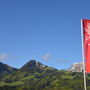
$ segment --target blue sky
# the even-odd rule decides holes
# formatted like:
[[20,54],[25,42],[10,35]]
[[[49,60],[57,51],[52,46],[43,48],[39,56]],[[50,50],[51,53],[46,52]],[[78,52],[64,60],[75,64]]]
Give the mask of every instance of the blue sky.
[[[82,61],[81,41],[80,26],[80,19],[82,18],[89,19],[90,17],[90,1],[88,0],[87,1],[83,0],[84,1],[80,0],[1,0],[0,3],[0,50],[1,62],[5,63],[14,67],[18,68],[22,67],[25,63],[32,59],[33,59],[37,60],[46,65],[60,69],[66,69],[70,67],[73,63],[80,62]],[[2,59],[4,58],[5,60]],[[7,59],[6,57],[7,55]]]

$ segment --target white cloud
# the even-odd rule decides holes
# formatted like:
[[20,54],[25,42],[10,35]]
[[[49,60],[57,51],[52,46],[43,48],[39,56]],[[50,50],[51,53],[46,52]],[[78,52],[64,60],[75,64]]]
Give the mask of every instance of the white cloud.
[[0,60],[6,60],[8,57],[8,55],[4,53],[0,53]]
[[40,57],[44,60],[50,60],[52,56],[52,55],[48,53],[46,54],[45,54],[42,56]]

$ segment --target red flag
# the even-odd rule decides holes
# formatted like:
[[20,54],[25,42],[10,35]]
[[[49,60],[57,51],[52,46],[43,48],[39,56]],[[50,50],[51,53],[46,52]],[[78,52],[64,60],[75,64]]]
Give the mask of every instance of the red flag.
[[83,31],[84,45],[84,53],[85,61],[85,65],[86,73],[90,73],[90,20],[85,19],[81,20],[83,21]]

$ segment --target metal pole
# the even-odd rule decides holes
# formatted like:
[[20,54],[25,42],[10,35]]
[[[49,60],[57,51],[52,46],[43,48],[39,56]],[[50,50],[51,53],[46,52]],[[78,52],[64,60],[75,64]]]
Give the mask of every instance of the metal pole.
[[86,85],[86,80],[85,67],[85,62],[84,49],[84,41],[83,28],[83,23],[81,18],[81,32],[82,44],[82,53],[83,65],[83,70],[84,82],[84,89],[87,90]]

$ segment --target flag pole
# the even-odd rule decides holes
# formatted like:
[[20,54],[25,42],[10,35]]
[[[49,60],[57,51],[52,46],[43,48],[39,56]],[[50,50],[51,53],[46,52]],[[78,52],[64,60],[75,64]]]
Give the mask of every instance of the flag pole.
[[83,23],[81,18],[81,32],[82,44],[82,54],[83,66],[83,70],[84,82],[84,89],[87,90],[86,85],[86,80],[85,67],[85,62],[84,49],[84,41],[83,28]]

